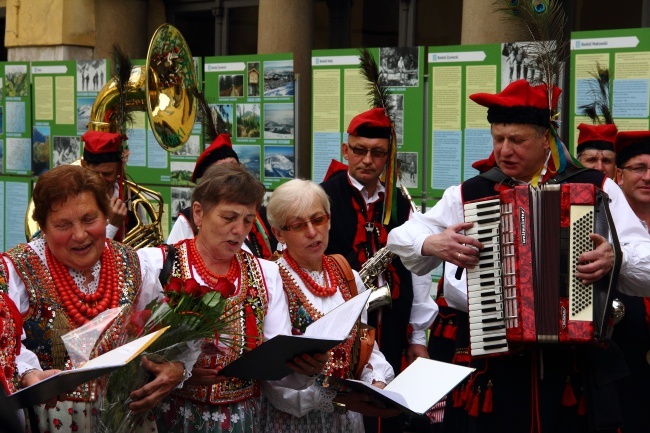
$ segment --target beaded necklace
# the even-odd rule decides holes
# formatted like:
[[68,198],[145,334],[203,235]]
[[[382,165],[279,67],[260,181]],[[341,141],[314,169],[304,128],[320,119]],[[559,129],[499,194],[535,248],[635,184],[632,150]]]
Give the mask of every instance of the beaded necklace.
[[298,275],[310,292],[319,297],[328,297],[333,295],[337,290],[336,277],[329,262],[323,254],[322,265],[324,276],[324,286],[319,285],[308,273],[304,271],[290,255],[289,251],[285,250],[283,254],[286,262],[291,269],[298,274]]
[[48,267],[61,303],[70,319],[79,326],[84,324],[108,308],[116,308],[119,303],[118,281],[115,263],[112,252],[108,245],[104,248],[100,260],[101,265],[99,279],[96,291],[88,295],[80,290],[65,265],[58,260],[51,252],[50,248],[46,244],[45,253]]
[[217,283],[220,278],[225,278],[233,284],[239,275],[240,273],[240,268],[235,256],[233,256],[228,273],[224,275],[219,275],[215,274],[207,268],[196,247],[196,243],[195,238],[188,242],[188,255],[191,263],[196,269],[199,275],[208,286],[212,287]]

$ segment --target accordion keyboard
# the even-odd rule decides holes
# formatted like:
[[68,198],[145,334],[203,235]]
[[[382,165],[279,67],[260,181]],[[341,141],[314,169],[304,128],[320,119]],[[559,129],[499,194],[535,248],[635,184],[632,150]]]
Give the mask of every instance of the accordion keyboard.
[[473,268],[467,270],[468,309],[470,326],[470,352],[472,356],[484,355],[508,351],[505,321],[501,263],[500,232],[500,205],[499,198],[475,203],[468,203],[464,205],[465,221],[474,223],[473,228],[466,230],[465,234],[481,242],[484,247],[480,252],[478,265]]

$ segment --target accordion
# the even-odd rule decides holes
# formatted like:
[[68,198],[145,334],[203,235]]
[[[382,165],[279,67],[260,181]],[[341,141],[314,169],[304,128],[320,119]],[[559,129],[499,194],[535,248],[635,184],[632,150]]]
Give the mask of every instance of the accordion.
[[[606,193],[591,184],[567,184],[559,185],[517,186],[488,199],[466,203],[464,207],[465,221],[475,223],[465,234],[483,243],[478,266],[467,270],[467,279],[470,344],[470,352],[473,357],[507,352],[520,345],[545,343],[600,344],[608,340],[612,330],[611,305],[622,256],[609,209],[609,198]],[[609,274],[593,284],[585,285],[575,276],[579,255],[593,249],[593,243],[589,237],[590,233],[597,233],[610,240],[615,253],[615,264]]]

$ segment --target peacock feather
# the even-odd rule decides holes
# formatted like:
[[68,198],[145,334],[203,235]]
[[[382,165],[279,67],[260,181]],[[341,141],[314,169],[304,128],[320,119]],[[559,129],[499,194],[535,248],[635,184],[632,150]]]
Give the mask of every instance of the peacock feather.
[[380,71],[376,62],[372,54],[364,48],[360,50],[360,59],[359,68],[361,73],[367,81],[368,90],[369,104],[374,108],[382,108],[387,116],[390,120],[392,132],[389,155],[384,176],[384,181],[386,192],[386,196],[383,219],[383,224],[386,225],[390,222],[392,214],[396,217],[396,182],[397,144],[394,126],[393,109],[390,99],[391,93],[384,76]]
[[581,113],[589,117],[592,121],[594,125],[603,124],[614,124],[613,118],[609,104],[610,84],[610,74],[608,68],[604,68],[598,63],[596,63],[596,72],[589,72],[594,79],[589,82],[590,89],[589,94],[593,97],[593,102],[580,106]]
[[131,94],[130,90],[130,77],[133,66],[129,57],[118,44],[114,44],[112,48],[113,70],[112,79],[120,96],[119,101],[113,113],[110,114],[110,122],[115,130],[126,137],[126,132],[133,123],[134,119],[131,111],[127,109],[127,105],[128,95]]

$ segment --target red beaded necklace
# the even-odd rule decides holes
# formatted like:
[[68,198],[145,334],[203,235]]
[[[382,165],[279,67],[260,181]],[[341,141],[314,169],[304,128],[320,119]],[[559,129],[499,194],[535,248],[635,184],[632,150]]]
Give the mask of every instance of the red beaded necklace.
[[68,316],[75,324],[79,326],[84,324],[108,308],[116,308],[119,304],[118,278],[112,252],[107,245],[101,255],[101,266],[97,290],[91,294],[87,294],[80,290],[65,265],[58,260],[51,252],[50,248],[46,245],[45,252],[48,267],[62,306],[64,307]]
[[299,266],[295,260],[290,255],[288,250],[286,250],[282,253],[285,260],[291,269],[296,272],[307,288],[315,295],[321,297],[328,297],[333,295],[337,290],[336,278],[332,268],[325,255],[322,260],[322,265],[324,276],[324,280],[325,286],[322,286],[315,282],[313,278]]
[[212,286],[217,283],[220,278],[225,278],[233,284],[239,275],[240,273],[240,268],[236,257],[232,258],[229,270],[226,275],[218,275],[209,270],[206,266],[196,247],[196,242],[194,237],[189,243],[188,253],[191,263],[196,269],[199,275],[208,286]]

